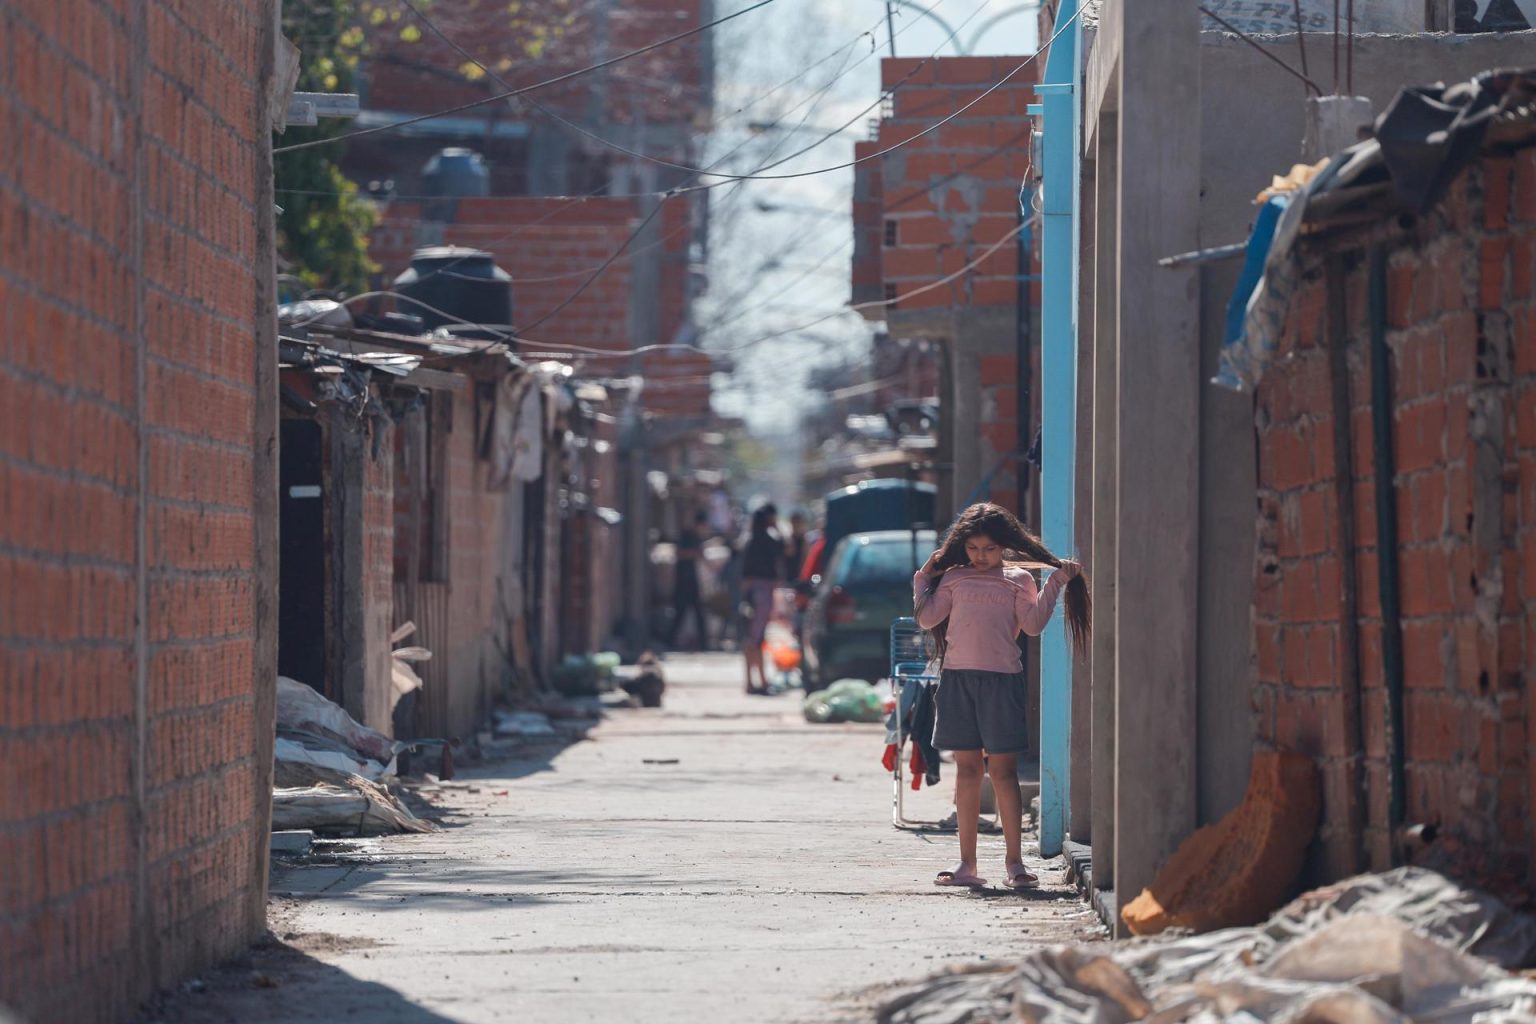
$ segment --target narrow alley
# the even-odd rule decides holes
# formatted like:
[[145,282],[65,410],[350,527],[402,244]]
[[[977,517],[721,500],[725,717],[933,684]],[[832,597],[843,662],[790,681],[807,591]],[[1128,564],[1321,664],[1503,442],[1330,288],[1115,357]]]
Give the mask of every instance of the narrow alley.
[[[880,725],[806,725],[794,693],[768,699],[741,694],[736,657],[709,655],[672,657],[664,710],[616,710],[585,740],[555,753],[462,773],[443,801],[450,813],[443,833],[367,841],[371,863],[273,867],[271,929],[301,956],[281,951],[201,979],[200,992],[180,994],[153,1019],[171,1024],[223,1021],[503,1021],[514,1006],[520,1021],[784,1021],[868,1020],[866,1006],[908,980],[958,964],[1015,957],[1030,947],[1098,934],[1098,921],[1053,865],[1030,858],[1044,885],[1036,892],[975,894],[932,887],[933,873],[955,859],[953,834],[897,832],[890,824],[891,781],[879,766]],[[913,801],[919,815],[942,814],[947,781]],[[983,837],[982,872],[1002,870],[1001,838]]]

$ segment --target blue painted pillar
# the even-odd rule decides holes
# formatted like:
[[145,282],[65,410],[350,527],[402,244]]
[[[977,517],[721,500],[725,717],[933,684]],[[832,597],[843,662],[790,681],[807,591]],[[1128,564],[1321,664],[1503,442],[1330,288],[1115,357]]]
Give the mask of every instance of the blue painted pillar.
[[[1056,20],[1074,19],[1051,46],[1041,84],[1042,158],[1042,230],[1041,373],[1040,396],[1042,421],[1041,538],[1048,549],[1062,557],[1073,555],[1077,340],[1077,186],[1079,174],[1078,79],[1076,0],[1064,0]],[[1055,856],[1062,851],[1069,813],[1072,665],[1060,608],[1041,637],[1040,846],[1042,856]]]

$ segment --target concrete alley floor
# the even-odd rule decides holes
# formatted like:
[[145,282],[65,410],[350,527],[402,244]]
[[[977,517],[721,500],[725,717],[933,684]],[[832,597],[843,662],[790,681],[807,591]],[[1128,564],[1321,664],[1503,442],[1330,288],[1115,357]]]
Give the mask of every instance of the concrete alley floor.
[[[877,725],[808,725],[800,718],[798,691],[770,699],[742,695],[738,658],[674,655],[666,665],[669,688],[663,710],[616,710],[581,744],[459,774],[472,788],[445,791],[449,827],[441,833],[370,841],[360,862],[273,867],[272,932],[284,942],[206,980],[202,993],[178,994],[144,1019],[170,1022],[367,1020],[372,1024],[424,1021],[798,1022],[864,1020],[880,988],[964,962],[1017,956],[1031,946],[1098,935],[1097,921],[1062,880],[1061,860],[1042,865],[1027,841],[1027,858],[1044,883],[1036,892],[977,894],[932,886],[932,877],[957,858],[954,834],[900,832],[890,826],[891,781],[878,764],[884,731]],[[945,814],[953,768],[942,784],[917,796],[909,812],[929,820]],[[1002,879],[1002,838],[983,835],[981,874],[997,883]]]

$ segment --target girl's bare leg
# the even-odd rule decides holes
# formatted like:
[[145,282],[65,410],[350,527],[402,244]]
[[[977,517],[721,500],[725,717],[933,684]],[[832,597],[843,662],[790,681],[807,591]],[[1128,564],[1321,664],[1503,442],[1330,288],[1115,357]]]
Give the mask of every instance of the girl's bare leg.
[[962,865],[974,872],[978,866],[977,845],[980,793],[983,776],[983,752],[979,750],[953,752],[957,771],[955,797],[960,848],[960,857]]
[[1022,801],[1017,776],[1017,754],[988,754],[987,759],[987,768],[992,780],[992,786],[998,808],[999,821],[1005,837],[1007,862],[1011,864],[1022,863],[1021,842],[1022,820]]

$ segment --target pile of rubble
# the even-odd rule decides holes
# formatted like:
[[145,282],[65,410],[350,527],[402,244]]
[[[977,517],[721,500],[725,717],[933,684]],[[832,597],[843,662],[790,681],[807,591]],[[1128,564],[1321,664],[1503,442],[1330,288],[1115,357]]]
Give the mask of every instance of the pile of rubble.
[[1043,949],[1014,964],[965,968],[914,984],[880,1006],[875,1017],[882,1024],[955,1024],[1001,1020],[1058,1024],[1117,1024],[1130,1021],[1186,1022],[1228,1020],[1337,1022],[1341,1024],[1394,1024],[1405,1021],[1496,1022],[1536,1019],[1536,980],[1515,972],[1536,963],[1536,918],[1516,913],[1492,896],[1462,887],[1443,876],[1420,868],[1404,868],[1363,876],[1305,894],[1258,926],[1225,929],[1201,935],[1165,935],[1113,944],[1086,944]]
[[410,747],[356,722],[344,710],[310,687],[282,676],[278,681],[272,831],[304,830],[353,836],[400,832],[433,832],[436,826],[414,815],[387,787],[384,781],[395,775],[397,755]]

